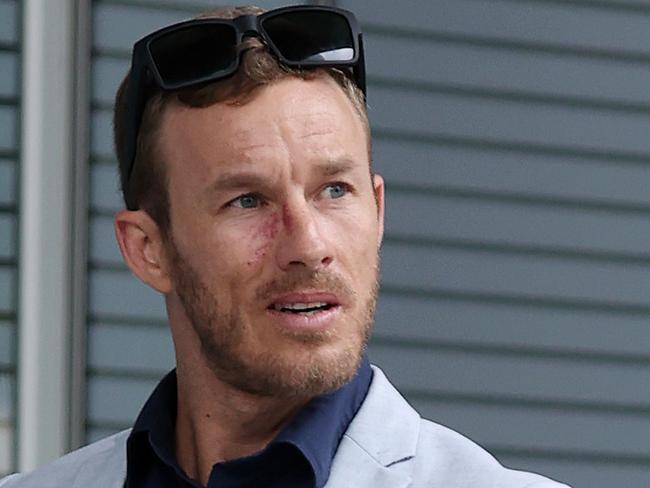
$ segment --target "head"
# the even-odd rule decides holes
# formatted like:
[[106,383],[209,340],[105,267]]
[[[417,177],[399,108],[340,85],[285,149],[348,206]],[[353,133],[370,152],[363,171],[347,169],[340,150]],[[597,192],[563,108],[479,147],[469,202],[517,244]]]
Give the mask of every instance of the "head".
[[[372,325],[377,292],[378,251],[383,231],[383,181],[370,170],[369,133],[362,95],[345,74],[335,70],[296,71],[282,67],[258,40],[249,39],[240,70],[232,77],[197,89],[155,94],[148,102],[139,136],[135,175],[140,210],[120,212],[116,218],[116,234],[126,261],[137,276],[165,295],[179,367],[202,364],[224,382],[240,390],[261,395],[314,395],[335,389],[349,379],[357,367]],[[226,14],[234,16],[250,12],[231,9]],[[116,123],[116,144],[120,143],[119,127]],[[119,115],[121,88],[116,106]]]

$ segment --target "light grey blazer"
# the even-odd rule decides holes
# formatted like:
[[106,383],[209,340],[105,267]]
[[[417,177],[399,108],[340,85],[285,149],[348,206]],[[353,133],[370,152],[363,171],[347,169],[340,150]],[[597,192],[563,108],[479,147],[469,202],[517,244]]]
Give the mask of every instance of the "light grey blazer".
[[[561,488],[566,486],[536,474],[508,469],[499,464],[489,453],[465,437],[445,427],[423,419],[418,414],[389,382],[381,371],[373,366],[374,376],[367,396],[343,437],[334,458],[330,476],[325,488]],[[123,488],[126,472],[126,441],[130,431],[127,430],[75,451],[30,473],[12,475],[0,481],[0,488]]]

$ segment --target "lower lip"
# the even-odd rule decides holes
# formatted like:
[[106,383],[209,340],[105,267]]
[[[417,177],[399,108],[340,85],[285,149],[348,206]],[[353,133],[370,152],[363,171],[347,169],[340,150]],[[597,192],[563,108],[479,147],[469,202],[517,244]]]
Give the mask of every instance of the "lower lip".
[[330,329],[334,327],[337,318],[341,311],[341,306],[333,306],[331,308],[315,312],[311,314],[304,314],[278,311],[273,309],[267,309],[267,313],[271,316],[273,322],[284,328],[296,331],[322,331]]

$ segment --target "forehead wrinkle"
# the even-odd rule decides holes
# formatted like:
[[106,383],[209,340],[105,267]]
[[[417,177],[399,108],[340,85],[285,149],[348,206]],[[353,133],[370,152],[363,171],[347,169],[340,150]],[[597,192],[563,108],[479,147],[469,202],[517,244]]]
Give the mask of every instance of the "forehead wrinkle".
[[288,119],[287,124],[283,129],[291,131],[291,125],[295,125],[299,127],[298,135],[298,139],[304,139],[315,136],[332,134],[335,130],[337,126],[337,120],[329,110],[321,110],[297,114]]

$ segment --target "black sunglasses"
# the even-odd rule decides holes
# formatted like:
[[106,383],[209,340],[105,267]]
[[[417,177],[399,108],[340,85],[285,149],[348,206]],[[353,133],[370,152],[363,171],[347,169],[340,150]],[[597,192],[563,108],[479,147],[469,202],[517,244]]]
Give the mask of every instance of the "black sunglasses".
[[259,15],[246,15],[231,19],[194,19],[169,26],[148,35],[135,43],[126,97],[126,109],[123,122],[124,138],[120,157],[122,184],[128,209],[135,210],[138,206],[132,195],[130,184],[136,152],[138,134],[145,105],[154,87],[164,90],[177,90],[229,77],[238,70],[241,52],[238,48],[245,36],[258,36],[283,65],[296,68],[335,67],[350,69],[355,82],[365,95],[366,89],[362,35],[355,17],[351,12],[339,8],[319,6],[292,6],[269,11]]

